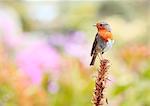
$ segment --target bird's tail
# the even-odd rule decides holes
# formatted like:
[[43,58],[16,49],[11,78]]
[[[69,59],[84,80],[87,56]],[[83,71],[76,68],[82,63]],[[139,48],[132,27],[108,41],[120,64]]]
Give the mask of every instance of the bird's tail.
[[97,53],[95,54],[94,54],[91,61],[90,66],[93,65],[94,65],[96,57],[97,57]]

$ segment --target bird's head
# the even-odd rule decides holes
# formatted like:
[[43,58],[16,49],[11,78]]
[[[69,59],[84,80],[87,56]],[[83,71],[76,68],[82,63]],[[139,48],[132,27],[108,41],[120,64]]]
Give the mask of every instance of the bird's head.
[[100,21],[102,22],[98,22],[93,26],[96,26],[98,30],[106,30],[110,32],[111,32],[111,28],[109,24],[105,21]]

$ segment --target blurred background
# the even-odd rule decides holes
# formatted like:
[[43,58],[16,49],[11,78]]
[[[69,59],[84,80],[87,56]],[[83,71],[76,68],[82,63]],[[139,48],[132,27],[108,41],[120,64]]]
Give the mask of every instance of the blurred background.
[[104,54],[105,58],[109,59],[111,66],[109,70],[109,79],[105,93],[109,103],[107,106],[150,106],[150,36],[149,32],[150,26],[150,0],[126,1],[127,0],[119,1],[108,0],[104,1],[67,1],[49,1],[11,0],[6,1],[2,0],[0,2],[0,106],[85,106],[92,106],[91,98],[92,98],[96,73],[99,66],[99,60],[97,59],[95,66],[90,68],[89,64],[91,59],[90,52],[95,35],[97,31],[92,25],[98,21],[105,20],[112,26],[112,31],[115,41],[113,48]]

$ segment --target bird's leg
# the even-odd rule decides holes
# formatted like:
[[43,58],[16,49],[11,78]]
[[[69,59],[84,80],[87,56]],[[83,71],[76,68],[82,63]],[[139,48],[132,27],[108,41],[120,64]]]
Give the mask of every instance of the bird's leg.
[[99,52],[98,54],[99,60],[101,60],[100,55],[99,57]]
[[102,61],[103,59],[102,53],[101,52],[100,54]]
[[100,52],[100,56],[98,53],[99,60],[103,60],[103,57],[101,53]]

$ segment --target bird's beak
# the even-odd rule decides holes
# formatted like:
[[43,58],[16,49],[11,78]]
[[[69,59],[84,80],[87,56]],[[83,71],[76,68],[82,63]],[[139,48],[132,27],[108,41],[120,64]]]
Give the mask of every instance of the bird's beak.
[[95,27],[96,25],[97,24],[92,25]]

